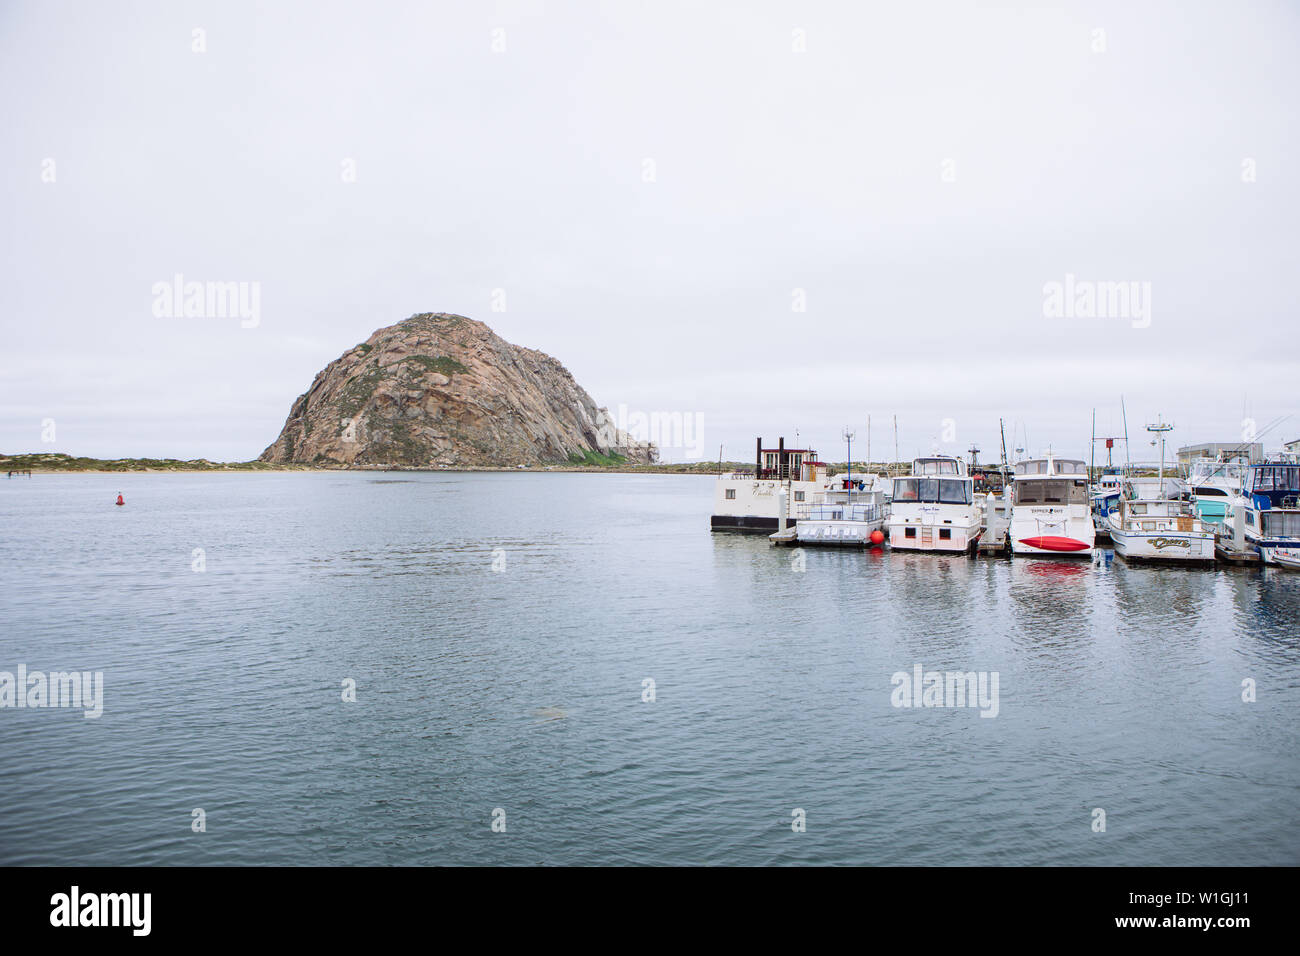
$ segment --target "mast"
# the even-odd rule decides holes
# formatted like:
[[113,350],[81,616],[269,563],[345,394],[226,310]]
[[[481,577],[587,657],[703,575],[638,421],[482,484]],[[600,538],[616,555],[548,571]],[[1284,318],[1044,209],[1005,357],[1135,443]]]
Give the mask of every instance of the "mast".
[[893,421],[894,425],[895,453],[895,465],[898,466],[900,465],[899,459],[897,417],[895,413]]
[[1124,437],[1126,449],[1126,467],[1131,465],[1131,458],[1127,426],[1126,409],[1123,397],[1121,394],[1121,403],[1124,428]]
[[1163,423],[1162,417],[1158,415],[1158,422],[1155,424],[1150,424],[1146,425],[1146,430],[1159,435],[1160,449],[1159,484],[1161,497],[1164,497],[1163,474],[1166,434],[1174,428],[1173,423]]
[[1090,445],[1090,463],[1089,468],[1090,476],[1090,480],[1095,480],[1094,474],[1095,472],[1095,444],[1096,440],[1095,429],[1096,413],[1095,408],[1092,411],[1092,437]]

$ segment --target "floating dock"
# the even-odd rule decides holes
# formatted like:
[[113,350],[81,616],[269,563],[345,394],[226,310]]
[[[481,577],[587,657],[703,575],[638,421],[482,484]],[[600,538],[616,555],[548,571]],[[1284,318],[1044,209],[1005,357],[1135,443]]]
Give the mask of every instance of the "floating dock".
[[1218,559],[1233,564],[1245,566],[1261,563],[1261,559],[1258,551],[1237,550],[1221,542],[1215,544],[1215,554]]

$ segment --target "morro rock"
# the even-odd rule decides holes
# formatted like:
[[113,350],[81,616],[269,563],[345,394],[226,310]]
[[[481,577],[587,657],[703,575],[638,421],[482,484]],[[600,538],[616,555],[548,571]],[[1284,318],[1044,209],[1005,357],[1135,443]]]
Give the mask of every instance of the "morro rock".
[[505,342],[484,323],[454,314],[418,314],[379,331],[329,364],[293,404],[281,434],[260,456],[264,462],[351,466],[464,467],[606,462],[620,457],[636,463],[657,460],[655,446],[629,438],[554,357]]

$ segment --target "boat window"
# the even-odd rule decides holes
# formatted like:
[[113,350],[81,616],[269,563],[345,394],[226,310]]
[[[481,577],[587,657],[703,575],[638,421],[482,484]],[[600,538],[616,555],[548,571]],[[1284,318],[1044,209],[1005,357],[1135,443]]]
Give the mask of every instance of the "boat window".
[[971,504],[971,483],[967,481],[958,479],[940,479],[939,484],[939,502],[950,504]]
[[1076,474],[1085,472],[1084,462],[1075,460],[1065,459],[1058,459],[1055,463],[1055,474]]
[[1202,486],[1197,488],[1195,492],[1198,497],[1213,496],[1225,496],[1228,494],[1224,490],[1210,486]]
[[1269,511],[1261,513],[1260,529],[1263,534],[1274,537],[1300,537],[1300,513],[1290,512]]
[[735,489],[725,489],[725,498],[728,500],[734,500],[736,496]]
[[935,502],[938,497],[938,479],[930,478],[908,478],[906,479],[895,479],[895,486],[893,500],[901,502]]

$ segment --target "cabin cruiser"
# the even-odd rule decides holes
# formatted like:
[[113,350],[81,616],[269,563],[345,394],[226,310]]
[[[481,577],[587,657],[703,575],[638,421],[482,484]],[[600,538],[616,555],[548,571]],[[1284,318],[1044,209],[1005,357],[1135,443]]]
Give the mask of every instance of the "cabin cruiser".
[[810,449],[785,448],[783,437],[776,448],[762,448],[762,438],[757,440],[754,472],[734,471],[718,475],[715,488],[711,530],[769,534],[778,530],[782,495],[791,526],[797,526],[800,506],[824,501],[827,493],[843,484],[830,478],[825,464],[817,460],[816,452]]
[[1189,563],[1215,561],[1215,534],[1213,526],[1198,517],[1192,507],[1190,488],[1182,479],[1173,477],[1143,477],[1129,476],[1123,481],[1116,509],[1108,515],[1107,524],[1115,553],[1127,560],[1140,559]]
[[973,549],[979,540],[983,518],[981,504],[976,502],[973,491],[974,483],[963,460],[947,455],[914,459],[909,476],[894,478],[888,521],[890,549],[956,552],[967,552]]
[[1193,509],[1202,521],[1221,526],[1230,500],[1241,495],[1247,462],[1239,460],[1224,461],[1208,458],[1200,458],[1192,463],[1188,482],[1191,492]]
[[1235,541],[1244,541],[1243,550],[1257,552],[1264,563],[1288,565],[1300,554],[1300,464],[1281,462],[1267,462],[1247,466],[1242,495],[1230,499],[1225,514],[1221,536],[1231,535]]
[[1016,464],[1012,492],[1012,509],[1009,533],[1013,555],[1035,555],[1092,557],[1095,544],[1095,529],[1090,505],[1087,469],[1083,460],[1058,458],[1050,454],[1046,457],[1027,459]]

